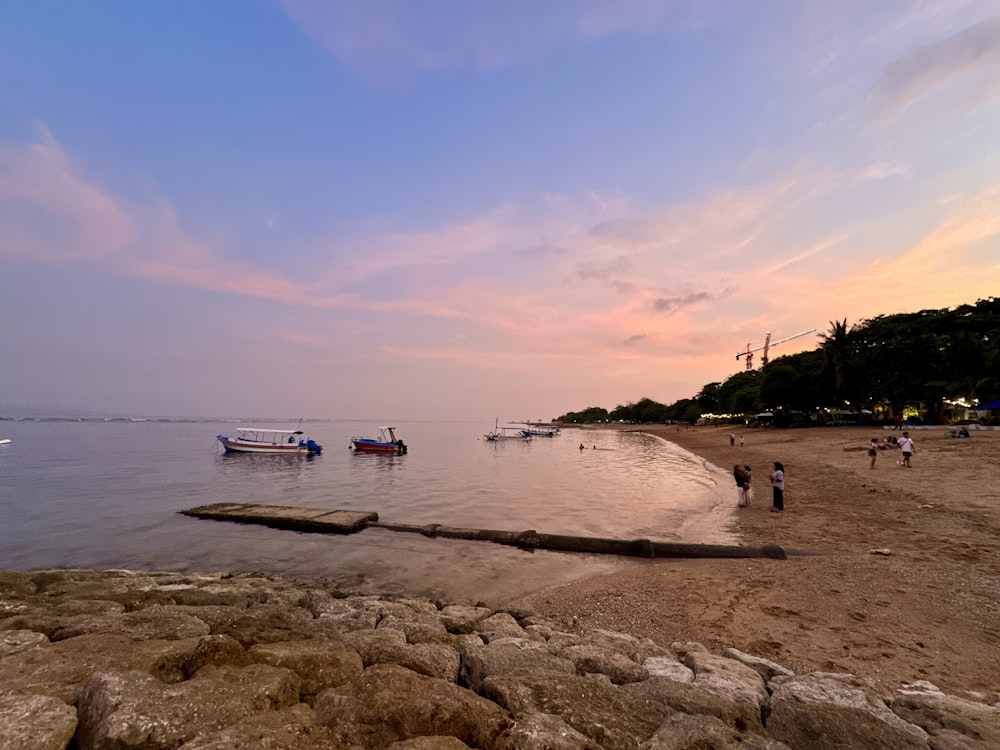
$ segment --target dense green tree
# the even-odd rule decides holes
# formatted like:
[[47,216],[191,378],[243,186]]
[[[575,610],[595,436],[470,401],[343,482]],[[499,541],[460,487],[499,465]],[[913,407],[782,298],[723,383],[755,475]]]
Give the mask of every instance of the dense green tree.
[[[722,382],[708,383],[691,399],[682,399],[667,407],[648,398],[616,407],[609,417],[634,422],[653,422],[695,419],[702,414],[750,414],[766,407],[797,422],[822,407],[847,407],[852,410],[888,408],[897,415],[907,408],[919,412],[926,421],[936,422],[951,413],[945,403],[961,398],[980,403],[1000,399],[1000,298],[991,298],[956,308],[877,316],[850,326],[847,320],[833,321],[816,350],[780,357],[757,371],[739,371]],[[568,421],[602,421],[609,418],[608,413],[596,406],[564,418]]]

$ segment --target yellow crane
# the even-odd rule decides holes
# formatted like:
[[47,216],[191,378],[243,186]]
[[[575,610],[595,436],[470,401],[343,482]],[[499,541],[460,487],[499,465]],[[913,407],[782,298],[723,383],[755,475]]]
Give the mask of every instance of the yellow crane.
[[761,357],[761,367],[765,366],[768,362],[768,354],[769,348],[813,332],[816,330],[812,328],[805,331],[771,342],[771,331],[766,332],[765,343],[761,346],[753,347],[751,343],[748,343],[745,350],[737,352],[735,356],[738,361],[741,357],[745,357],[745,369],[750,372],[753,368],[753,363],[754,353],[758,351],[763,350]]

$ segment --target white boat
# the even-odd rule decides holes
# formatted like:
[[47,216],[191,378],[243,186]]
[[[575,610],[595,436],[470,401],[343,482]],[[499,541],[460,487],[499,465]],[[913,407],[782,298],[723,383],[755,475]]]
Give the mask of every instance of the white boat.
[[485,434],[483,438],[487,441],[494,442],[505,440],[530,440],[532,436],[524,434],[522,428],[516,427],[500,427],[497,420],[494,430]]
[[529,425],[521,429],[521,433],[527,437],[553,437],[559,434],[560,430],[557,428],[544,428]]
[[247,427],[236,429],[234,438],[227,435],[218,435],[217,439],[222,445],[227,453],[251,453],[295,455],[320,454],[323,447],[306,437],[301,430],[282,430],[266,428]]
[[7,438],[0,438],[0,445],[5,445],[11,443],[11,439]]

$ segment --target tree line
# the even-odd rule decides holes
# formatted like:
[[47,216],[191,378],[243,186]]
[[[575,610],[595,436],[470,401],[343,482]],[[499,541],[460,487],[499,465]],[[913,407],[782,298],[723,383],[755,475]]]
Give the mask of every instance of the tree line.
[[858,421],[873,422],[904,417],[911,422],[938,424],[964,418],[967,405],[976,405],[1000,399],[1000,298],[993,297],[957,307],[878,316],[849,326],[847,320],[830,322],[830,328],[814,350],[778,357],[757,370],[738,372],[722,382],[707,383],[695,396],[664,405],[646,397],[608,410],[598,406],[563,415],[559,421],[572,423],[618,421],[642,423],[657,422],[694,422],[703,417],[743,423],[757,414],[769,413],[768,421],[778,426],[820,424],[830,419],[830,415],[853,415]]

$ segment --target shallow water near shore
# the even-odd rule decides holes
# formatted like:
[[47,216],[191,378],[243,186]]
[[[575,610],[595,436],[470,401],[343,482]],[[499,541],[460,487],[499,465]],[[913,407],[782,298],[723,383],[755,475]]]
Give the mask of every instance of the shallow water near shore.
[[[194,519],[178,514],[183,509],[218,502],[248,502],[377,512],[381,521],[417,525],[430,524],[616,538],[709,543],[737,543],[729,528],[733,502],[728,475],[675,445],[638,431],[568,429],[553,438],[491,443],[481,439],[492,424],[406,421],[395,426],[410,450],[403,456],[354,455],[348,448],[351,435],[377,433],[375,422],[303,422],[302,430],[325,447],[322,456],[309,457],[223,454],[214,436],[230,433],[241,423],[203,420],[45,420],[0,420],[0,431],[13,442],[0,447],[0,568],[86,567],[194,571],[251,571],[335,580],[345,587],[380,593],[439,596],[459,600],[503,601],[547,586],[643,562],[606,556],[519,550],[489,543],[436,539],[372,528],[350,536],[315,535]],[[292,429],[296,424],[253,421],[244,424]]]

